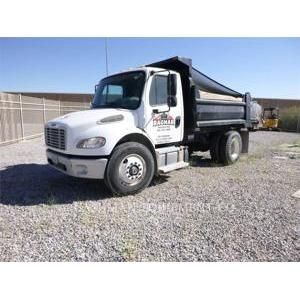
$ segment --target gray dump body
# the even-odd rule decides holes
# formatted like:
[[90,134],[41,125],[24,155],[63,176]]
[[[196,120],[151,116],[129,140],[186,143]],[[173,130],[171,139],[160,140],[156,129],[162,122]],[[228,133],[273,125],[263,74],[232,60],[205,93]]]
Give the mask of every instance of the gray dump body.
[[[249,93],[242,94],[227,87],[209,77],[192,67],[192,60],[187,58],[178,57],[174,57],[166,60],[150,64],[149,66],[163,68],[176,71],[181,74],[183,90],[185,110],[185,117],[188,121],[188,127],[194,127],[198,128],[203,127],[228,126],[233,125],[237,125],[241,127],[251,128],[252,126],[250,114],[250,107],[251,97]],[[203,99],[198,96],[197,90],[199,90],[215,94],[229,96],[238,99],[242,99],[242,101],[238,100],[227,101],[212,99]]]

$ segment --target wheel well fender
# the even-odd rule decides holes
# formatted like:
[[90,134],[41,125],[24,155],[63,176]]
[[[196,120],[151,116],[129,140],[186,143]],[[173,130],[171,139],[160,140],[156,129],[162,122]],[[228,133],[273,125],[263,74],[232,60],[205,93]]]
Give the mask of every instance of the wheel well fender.
[[156,154],[154,146],[148,137],[140,133],[132,133],[123,137],[119,140],[115,146],[115,147],[126,142],[136,142],[142,144],[147,147],[150,151],[153,157],[155,165],[155,170],[157,170],[157,163]]

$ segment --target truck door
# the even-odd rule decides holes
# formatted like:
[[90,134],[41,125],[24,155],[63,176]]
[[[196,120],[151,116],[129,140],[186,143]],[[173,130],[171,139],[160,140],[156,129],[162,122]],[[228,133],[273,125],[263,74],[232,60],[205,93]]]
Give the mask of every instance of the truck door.
[[168,106],[168,72],[160,72],[150,77],[151,81],[147,89],[148,91],[148,104],[146,109],[147,123],[145,129],[148,134],[155,144],[156,145],[173,143],[181,141],[183,137],[183,126],[184,122],[182,92],[180,78],[178,74],[176,76],[176,90],[177,88],[175,99],[173,106]]

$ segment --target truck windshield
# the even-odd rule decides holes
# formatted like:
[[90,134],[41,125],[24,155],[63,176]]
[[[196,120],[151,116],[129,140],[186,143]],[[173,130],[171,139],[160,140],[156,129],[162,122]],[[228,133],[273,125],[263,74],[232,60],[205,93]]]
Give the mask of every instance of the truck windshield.
[[141,100],[144,85],[145,81],[145,72],[141,71],[135,71],[109,77],[102,79],[96,90],[94,98],[92,104],[92,108],[121,108],[128,109],[132,110],[138,108]]

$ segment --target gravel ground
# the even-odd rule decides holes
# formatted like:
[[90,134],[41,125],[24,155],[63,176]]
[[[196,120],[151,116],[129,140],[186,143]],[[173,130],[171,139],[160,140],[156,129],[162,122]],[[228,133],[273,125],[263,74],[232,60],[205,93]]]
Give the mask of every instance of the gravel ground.
[[193,155],[191,167],[173,172],[166,176],[155,179],[151,186],[138,195],[119,198],[112,197],[102,182],[68,177],[46,166],[45,151],[42,139],[36,139],[0,148],[0,261],[300,261],[300,221],[300,200],[290,196],[300,188],[300,159],[290,159],[278,145],[300,141],[300,135],[280,132],[257,132],[250,135],[250,153],[233,166],[223,167],[211,164],[207,152],[202,156]]

